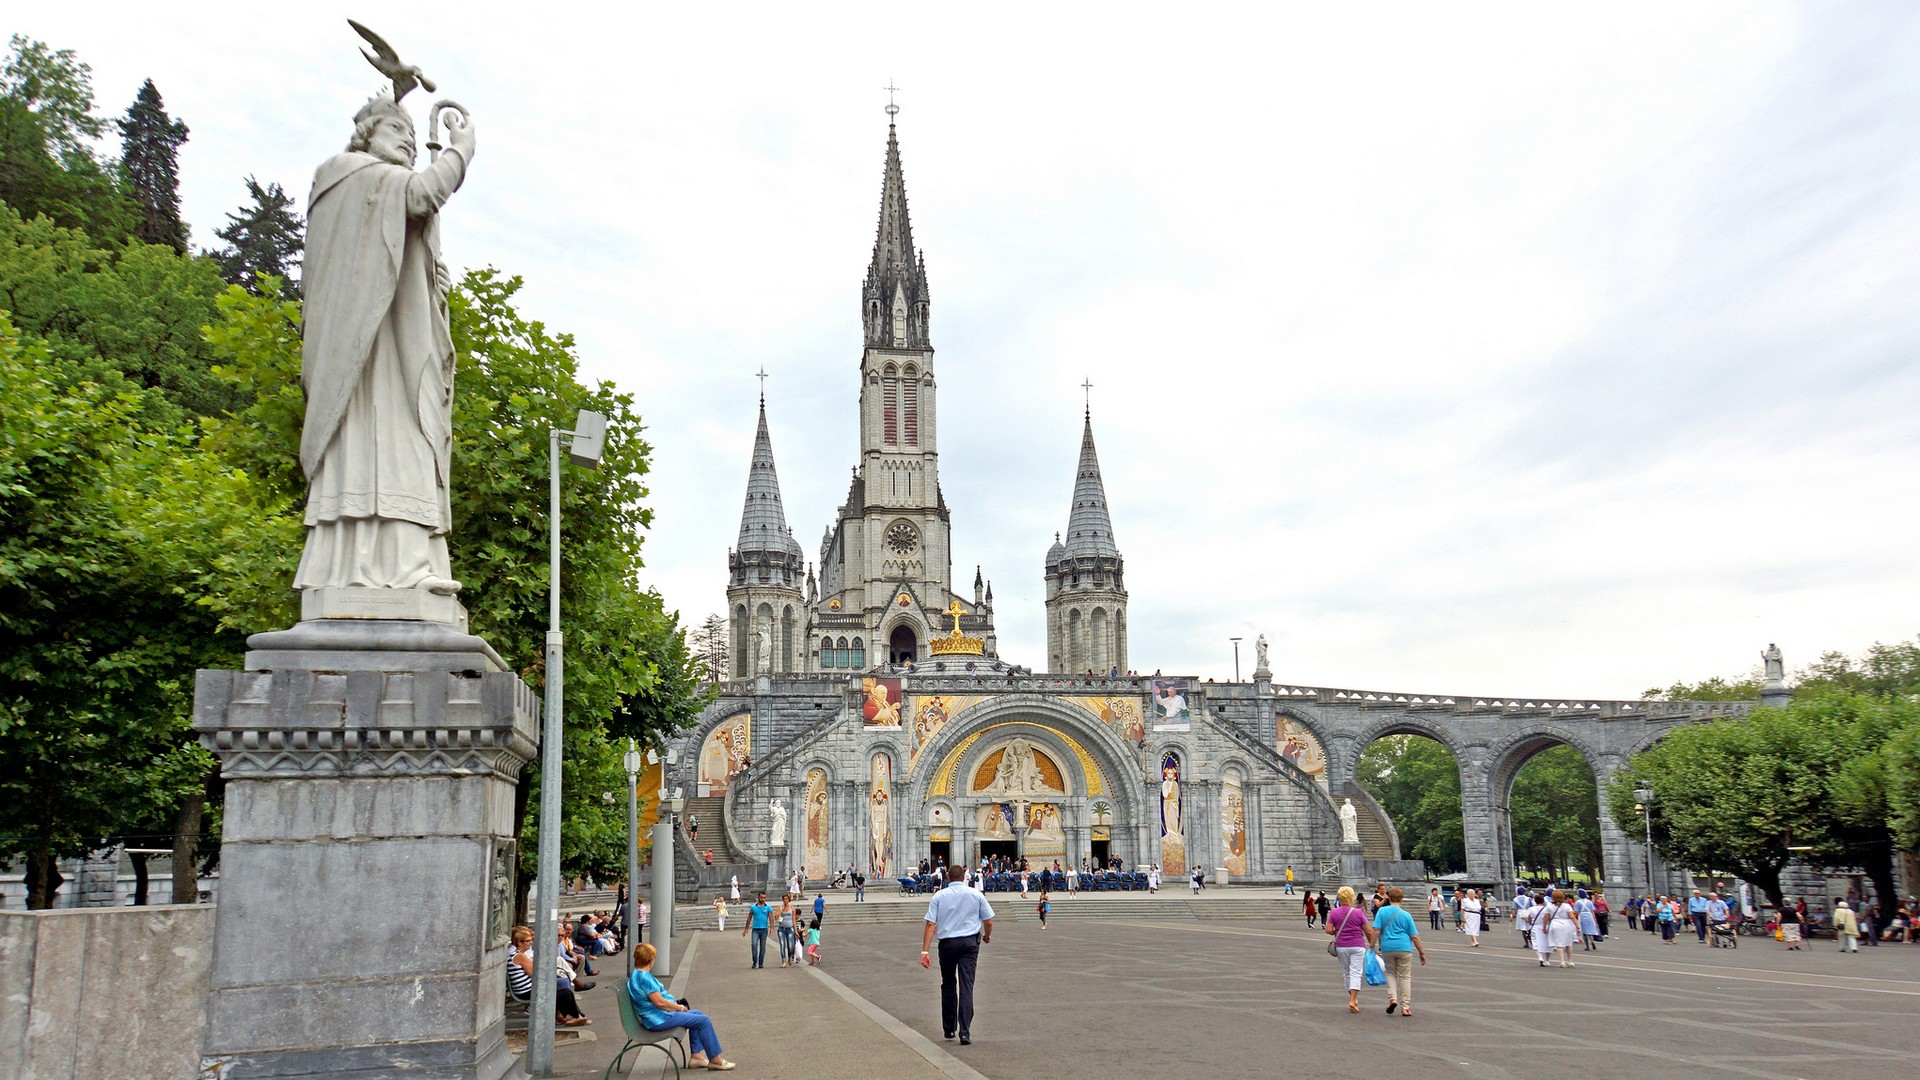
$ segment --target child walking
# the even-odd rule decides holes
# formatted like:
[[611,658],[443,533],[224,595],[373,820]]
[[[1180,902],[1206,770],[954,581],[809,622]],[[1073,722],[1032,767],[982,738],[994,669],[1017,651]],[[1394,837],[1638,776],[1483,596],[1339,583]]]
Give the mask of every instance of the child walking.
[[1050,909],[1050,902],[1047,892],[1044,888],[1036,908],[1042,930],[1046,929],[1048,916]]
[[809,923],[806,933],[806,955],[809,966],[815,966],[819,963],[820,935],[821,919],[817,916]]

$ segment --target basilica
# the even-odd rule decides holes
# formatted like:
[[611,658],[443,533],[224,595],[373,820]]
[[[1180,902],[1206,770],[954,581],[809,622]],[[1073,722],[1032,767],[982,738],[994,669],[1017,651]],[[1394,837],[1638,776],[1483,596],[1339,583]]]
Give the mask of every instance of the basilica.
[[1044,568],[1047,640],[1045,657],[1003,657],[998,648],[992,587],[976,566],[970,589],[955,588],[951,520],[939,475],[938,378],[925,254],[914,245],[897,129],[889,122],[877,230],[861,296],[862,334],[858,380],[859,455],[845,496],[811,560],[788,524],[762,395],[737,541],[727,559],[730,678],[695,730],[684,735],[671,772],[719,865],[763,868],[774,861],[816,880],[853,865],[880,878],[927,858],[971,862],[987,856],[1023,857],[1038,865],[1118,861],[1177,875],[1195,865],[1241,878],[1277,878],[1287,865],[1334,857],[1340,829],[1324,780],[1325,753],[1304,726],[1290,731],[1268,714],[1242,730],[1245,717],[1201,713],[1233,687],[1130,674],[1125,566],[1109,511],[1089,411],[1078,458],[1063,532],[1036,538],[1035,556]]
[[[680,882],[690,889],[724,880],[777,881],[795,869],[816,882],[853,867],[881,879],[926,860],[973,864],[986,857],[1023,858],[1037,866],[1121,863],[1130,869],[1157,866],[1172,880],[1200,868],[1211,881],[1421,881],[1422,864],[1403,860],[1391,821],[1354,778],[1360,753],[1380,736],[1410,732],[1442,741],[1460,765],[1469,876],[1487,883],[1513,880],[1509,796],[1520,765],[1550,745],[1577,747],[1601,783],[1674,725],[1750,708],[1742,703],[1607,702],[1343,690],[1276,683],[1261,638],[1250,682],[1222,683],[1158,671],[1129,652],[1125,570],[1096,451],[1091,413],[1086,416],[1063,533],[1033,538],[1045,585],[1046,655],[1003,657],[997,640],[992,586],[977,567],[964,593],[954,583],[951,517],[938,474],[938,384],[926,259],[914,244],[896,126],[889,121],[875,243],[862,290],[858,391],[859,454],[844,498],[811,561],[787,522],[763,394],[737,540],[728,558],[729,677],[695,726],[669,746],[667,784],[681,792],[700,841]],[[1644,863],[1601,803],[1600,828],[1610,878]]]

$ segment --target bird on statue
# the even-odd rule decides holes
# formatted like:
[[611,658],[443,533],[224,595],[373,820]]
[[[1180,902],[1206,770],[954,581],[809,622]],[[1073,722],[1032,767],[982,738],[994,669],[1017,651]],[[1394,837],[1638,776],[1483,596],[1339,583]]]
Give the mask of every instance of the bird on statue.
[[370,54],[363,48],[362,54],[376,69],[393,81],[394,101],[399,102],[416,84],[430,93],[437,91],[436,84],[426,77],[418,66],[404,64],[390,45],[370,29],[354,20],[348,19],[350,26],[372,46],[375,52]]

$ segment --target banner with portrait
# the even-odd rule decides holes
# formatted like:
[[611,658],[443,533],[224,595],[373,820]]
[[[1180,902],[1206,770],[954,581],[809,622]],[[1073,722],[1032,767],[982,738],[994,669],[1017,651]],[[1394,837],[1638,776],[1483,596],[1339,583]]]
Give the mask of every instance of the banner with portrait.
[[1153,729],[1157,732],[1183,732],[1191,730],[1191,719],[1189,705],[1190,686],[1184,679],[1155,679],[1151,680],[1151,701],[1153,712]]

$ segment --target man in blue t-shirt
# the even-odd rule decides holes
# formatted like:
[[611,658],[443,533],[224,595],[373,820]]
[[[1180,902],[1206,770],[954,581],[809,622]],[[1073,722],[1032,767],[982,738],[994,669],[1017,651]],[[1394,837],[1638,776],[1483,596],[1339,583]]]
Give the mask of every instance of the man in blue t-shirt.
[[826,902],[823,894],[817,894],[813,904],[813,912],[814,916],[817,921],[823,921]]
[[757,901],[748,908],[749,919],[747,927],[742,930],[743,936],[752,935],[751,953],[752,957],[751,967],[755,969],[764,968],[766,946],[772,910],[766,899],[766,893],[762,891],[757,894]]
[[1700,890],[1694,889],[1687,903],[1687,910],[1696,930],[1700,943],[1705,943],[1707,939],[1707,922],[1708,902]]

